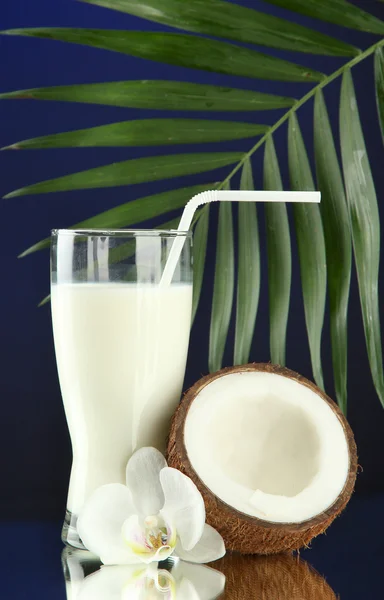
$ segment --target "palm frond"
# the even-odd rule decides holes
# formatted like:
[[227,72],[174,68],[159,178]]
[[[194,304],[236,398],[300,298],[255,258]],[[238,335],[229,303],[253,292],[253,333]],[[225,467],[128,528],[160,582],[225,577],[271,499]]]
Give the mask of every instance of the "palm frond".
[[328,278],[328,291],[329,295],[332,353],[336,395],[338,402],[344,413],[346,413],[347,401],[347,319],[351,272],[352,255],[350,225],[343,181],[323,93],[320,89],[316,94],[314,112],[314,133],[316,169],[318,186],[322,194],[322,201],[320,207],[325,236]]
[[354,254],[358,278],[363,320],[368,354],[374,385],[384,407],[384,380],[380,322],[378,294],[378,284],[380,253],[380,220],[375,189],[360,120],[351,72],[347,69],[343,76],[340,103],[340,129],[342,161],[351,223]]
[[[324,319],[327,281],[326,272],[326,258],[323,228],[319,207],[315,204],[298,203],[294,205],[294,214],[296,234],[299,256],[305,315],[313,373],[315,381],[320,388],[324,388],[321,355],[321,338]],[[306,150],[296,115],[292,114],[289,121],[288,138],[288,153],[291,187],[295,190],[314,190],[315,187]]]
[[[256,203],[239,203],[238,210],[238,265],[236,311],[236,323],[234,349],[234,365],[246,364],[249,359],[259,301],[260,289],[260,250],[257,213]],[[247,160],[243,166],[240,184],[240,189],[247,190],[254,189],[251,160]]]
[[195,227],[194,234],[193,257],[193,291],[192,314],[192,323],[194,322],[200,299],[203,281],[205,265],[208,237],[209,226],[210,208],[207,204],[203,209]]
[[228,202],[222,202],[219,207],[218,234],[216,252],[216,265],[213,294],[209,344],[209,371],[214,372],[221,369],[232,310],[234,290],[234,251],[233,228],[232,205]]
[[13,191],[5,196],[5,198],[12,198],[25,195],[84,189],[111,187],[136,184],[204,172],[235,163],[243,155],[239,152],[227,153],[220,153],[181,154],[157,156],[148,158],[134,159],[111,164],[76,173],[39,183]]
[[252,78],[259,78],[283,81],[320,81],[324,78],[323,74],[291,62],[284,60],[259,52],[224,42],[202,38],[190,35],[171,33],[161,33],[114,30],[104,30],[69,28],[32,28],[30,29],[16,29],[0,32],[4,35],[24,36],[84,45],[112,51],[168,64]]
[[[34,99],[101,104],[131,108],[206,112],[287,109],[268,126],[240,122],[199,119],[143,119],[35,138],[10,145],[29,148],[112,145],[158,145],[215,142],[261,136],[250,149],[239,152],[210,152],[194,154],[175,154],[123,161],[31,185],[10,193],[7,197],[67,190],[126,185],[206,172],[231,165],[230,173],[219,183],[185,188],[134,200],[83,221],[78,227],[125,227],[181,207],[199,189],[228,187],[235,174],[242,171],[242,184],[250,186],[251,160],[264,145],[264,189],[283,189],[273,133],[288,122],[290,179],[293,189],[314,189],[315,185],[297,116],[300,107],[315,98],[314,129],[317,183],[322,192],[323,206],[295,205],[293,209],[301,272],[306,323],[314,377],[322,387],[321,338],[328,275],[334,378],[339,405],[346,410],[347,392],[347,310],[351,271],[351,236],[358,275],[363,318],[372,374],[378,394],[384,404],[384,384],[377,290],[380,232],[376,196],[357,107],[350,69],[375,53],[375,80],[379,120],[384,130],[384,38],[362,51],[344,42],[288,20],[222,0],[148,0],[144,3],[122,0],[82,0],[88,3],[110,8],[188,32],[174,33],[67,28],[13,29],[2,34],[19,35],[85,45],[155,61],[220,74],[247,77],[254,88],[258,79],[314,83],[304,94],[298,85],[298,100],[279,95],[222,86],[172,81],[121,81],[21,90],[0,94],[0,99]],[[291,245],[286,205],[265,205],[267,240],[271,359],[284,365],[291,282]],[[254,207],[240,206],[235,348],[235,362],[248,360],[258,303],[259,273],[258,225]],[[231,205],[224,202],[219,209],[219,223],[209,345],[209,368],[214,371],[222,365],[232,313],[235,281],[233,227]],[[271,4],[308,17],[383,36],[384,22],[344,0],[266,0]],[[300,52],[352,57],[326,76],[308,67],[240,45],[236,42]],[[195,216],[195,286],[192,311],[195,316],[202,288],[210,218],[208,206]],[[342,179],[322,89],[342,75],[343,80],[340,109],[342,163],[346,190]],[[23,256],[48,246],[47,238],[23,252]],[[122,252],[130,252],[128,245]]]
[[[272,362],[285,366],[287,324],[288,320],[291,286],[291,275],[292,269],[291,260],[291,242],[287,209],[285,203],[265,203],[265,211],[267,247],[270,326],[270,353]],[[264,157],[264,190],[283,190],[283,186],[276,151],[272,135],[266,142]]]
[[[73,230],[82,229],[114,229],[132,226],[185,206],[186,202],[195,195],[205,190],[212,189],[214,184],[210,184],[198,185],[169,191],[140,198],[120,205],[70,226],[68,228]],[[21,258],[38,251],[49,247],[50,243],[50,238],[45,238],[22,252],[18,257]]]
[[384,23],[380,20],[356,6],[345,0],[266,0],[269,4],[273,4],[313,18],[318,19],[338,25],[349,28],[381,35],[384,35]]
[[14,91],[0,94],[0,99],[38,100],[85,103],[133,108],[186,111],[241,111],[270,110],[292,106],[295,102],[293,98],[254,91],[204,84],[173,81],[149,80],[140,80],[136,81],[124,81],[37,88]]
[[378,47],[375,52],[375,77],[376,99],[379,118],[382,136],[384,142],[384,52],[383,47]]
[[202,143],[249,138],[260,135],[268,130],[268,126],[250,123],[226,121],[176,118],[174,119],[144,119],[121,122],[85,129],[50,135],[17,142],[3,149],[38,149],[49,148],[114,146],[112,147],[135,146],[149,146]]
[[358,53],[358,49],[335,38],[322,34],[317,31],[262,12],[219,0],[196,0],[192,2],[181,2],[177,0],[148,0],[144,3],[130,0],[81,0],[83,2],[116,10],[176,28],[200,34],[205,34],[232,40],[287,50],[318,54],[345,56],[350,56]]

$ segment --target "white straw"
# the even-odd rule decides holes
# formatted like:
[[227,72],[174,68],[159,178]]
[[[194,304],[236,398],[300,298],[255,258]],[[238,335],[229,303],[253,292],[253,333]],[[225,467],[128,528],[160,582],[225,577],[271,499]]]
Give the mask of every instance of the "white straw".
[[[216,201],[253,202],[288,202],[319,203],[321,198],[320,192],[306,191],[263,191],[213,190],[199,193],[190,199],[186,205],[181,218],[178,229],[179,232],[185,232],[190,229],[195,211],[199,206]],[[185,236],[175,236],[164,270],[160,283],[161,286],[168,285],[171,283],[185,240]]]

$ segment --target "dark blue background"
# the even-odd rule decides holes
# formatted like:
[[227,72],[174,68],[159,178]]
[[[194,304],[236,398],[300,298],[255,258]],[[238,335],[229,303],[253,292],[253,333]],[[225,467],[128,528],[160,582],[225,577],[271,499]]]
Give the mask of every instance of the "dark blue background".
[[[224,178],[228,168],[216,172],[174,181],[158,182],[123,188],[43,195],[1,201],[1,403],[0,436],[1,478],[0,510],[3,518],[59,517],[63,515],[70,462],[70,447],[58,385],[52,340],[49,307],[37,309],[36,304],[49,290],[49,256],[45,251],[18,261],[17,254],[46,235],[52,227],[64,227],[125,201],[183,185]],[[50,85],[150,78],[212,83],[301,97],[308,88],[307,84],[286,84],[219,75],[163,65],[100,50],[48,41],[6,37],[0,39],[0,91]],[[357,488],[359,493],[384,490],[384,414],[372,386],[366,354],[356,283],[354,274],[350,305],[349,372],[349,418],[356,436],[363,473],[359,477]],[[87,149],[45,151],[3,152],[0,156],[0,195],[27,184],[126,158],[178,152],[221,149],[248,150],[253,142],[246,140],[229,143],[161,148]],[[27,101],[2,101],[0,105],[0,147],[35,136],[140,117],[166,116],[170,113],[76,104]],[[3,0],[0,9],[0,29],[39,26],[63,26],[148,30],[168,29],[127,15],[67,0]],[[382,163],[383,151],[374,98],[373,62],[370,57],[353,71],[381,213],[384,185]],[[210,301],[214,261],[215,228],[211,233],[203,300],[192,334],[186,381],[188,386],[206,372]],[[311,373],[302,304],[297,260],[295,259],[292,302],[288,341],[288,366],[310,377]],[[261,299],[251,360],[268,361],[268,303],[264,255]],[[377,37],[295,16],[295,20],[364,48],[377,41]],[[328,74],[344,62],[339,59],[274,51],[276,55],[298,61]],[[190,113],[190,116],[272,123],[278,118],[279,110],[253,114],[213,113]],[[325,91],[336,137],[337,129],[339,82],[335,82]],[[323,349],[325,375],[329,392],[333,393],[328,321],[325,326]],[[312,106],[309,102],[300,112],[300,121],[309,149],[312,145]],[[286,185],[286,131],[283,127],[275,136]],[[355,3],[384,19],[384,5],[374,0],[361,0]],[[261,7],[275,15],[287,15],[286,11],[259,2],[242,0],[244,6]],[[255,187],[261,187],[261,151],[254,159]],[[231,353],[229,348],[224,363],[231,364]]]

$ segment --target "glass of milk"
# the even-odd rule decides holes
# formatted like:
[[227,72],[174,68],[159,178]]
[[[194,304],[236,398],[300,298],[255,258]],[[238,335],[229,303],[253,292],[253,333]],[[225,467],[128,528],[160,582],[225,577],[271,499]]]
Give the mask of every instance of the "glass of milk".
[[[64,543],[83,548],[76,530],[77,515],[93,490],[106,483],[125,483],[125,469],[132,452],[143,446],[153,446],[164,452],[171,417],[180,398],[186,365],[191,319],[192,295],[192,240],[190,232],[150,230],[76,230],[54,230],[52,234],[51,255],[51,301],[55,350],[62,396],[72,444],[73,458],[63,536]],[[180,236],[185,240],[171,283],[159,283],[172,245]]]

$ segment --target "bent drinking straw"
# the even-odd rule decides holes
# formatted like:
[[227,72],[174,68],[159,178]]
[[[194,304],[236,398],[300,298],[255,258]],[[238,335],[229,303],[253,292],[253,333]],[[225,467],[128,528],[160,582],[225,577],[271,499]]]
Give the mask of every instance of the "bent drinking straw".
[[[320,203],[321,193],[317,191],[264,191],[212,190],[202,192],[191,198],[185,207],[177,231],[184,232],[190,229],[195,211],[199,206],[216,201],[251,202],[290,202],[313,203]],[[164,270],[160,283],[162,287],[171,283],[185,240],[185,236],[176,236],[172,245]]]

